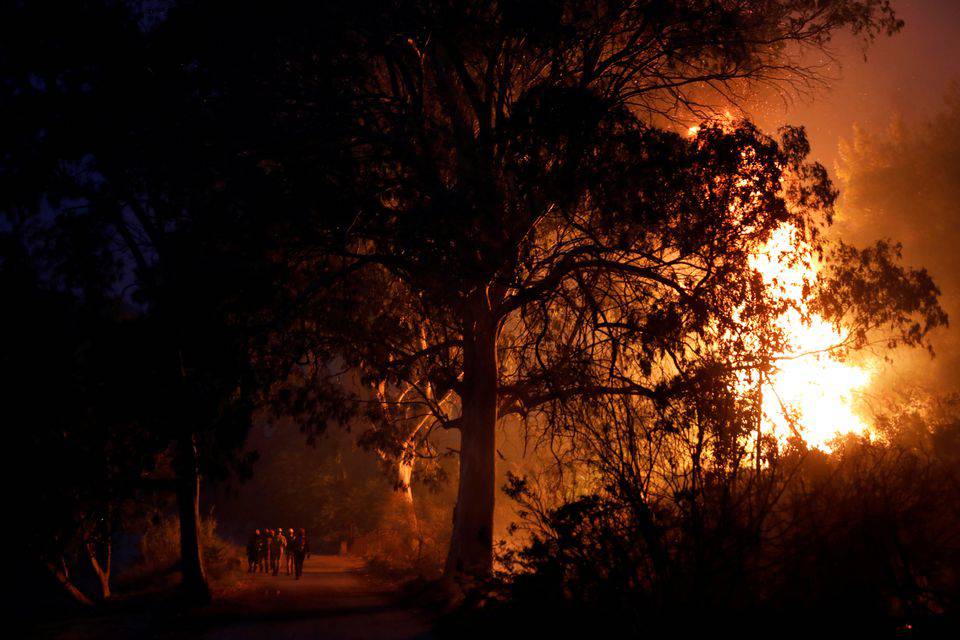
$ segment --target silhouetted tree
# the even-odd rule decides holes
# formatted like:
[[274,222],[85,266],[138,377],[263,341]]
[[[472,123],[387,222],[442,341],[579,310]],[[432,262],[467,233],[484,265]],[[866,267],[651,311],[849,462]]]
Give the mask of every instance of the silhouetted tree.
[[[348,420],[356,400],[333,383],[340,368],[357,369],[363,389],[373,389],[389,443],[409,440],[411,422],[460,430],[459,492],[446,573],[454,582],[486,577],[491,573],[496,423],[511,412],[548,432],[563,425],[569,406],[627,398],[656,411],[675,398],[724,387],[735,371],[762,371],[787,340],[775,319],[787,303],[769,293],[748,261],[774,230],[788,224],[802,241],[791,259],[808,260],[825,248],[819,233],[836,196],[821,166],[808,164],[803,130],[786,129],[774,140],[747,123],[707,124],[689,139],[652,126],[693,113],[703,116],[716,99],[730,99],[753,81],[790,89],[819,79],[801,53],[821,50],[833,33],[846,28],[867,39],[901,28],[888,4],[880,0],[608,2],[410,2],[273,3],[269,8],[217,2],[173,3],[159,21],[137,19],[122,5],[67,6],[52,16],[30,5],[9,7],[5,21],[3,117],[20,122],[2,176],[8,216],[33,219],[58,249],[47,254],[52,274],[87,299],[120,297],[139,313],[155,338],[148,353],[157,392],[144,425],[174,443],[185,587],[196,600],[208,598],[197,534],[199,469],[235,448],[245,432],[252,364],[305,381],[284,403],[322,427],[329,419]],[[912,345],[944,320],[927,274],[901,270],[886,245],[864,252],[838,246],[817,307],[830,320],[844,319],[860,343],[879,328]],[[886,294],[880,307],[866,292]]]
[[142,384],[137,425],[173,448],[174,489],[179,507],[184,591],[190,600],[204,601],[209,598],[198,534],[200,473],[221,473],[239,447],[247,428],[253,376],[246,319],[255,317],[248,303],[267,290],[257,270],[268,263],[255,257],[269,237],[249,224],[230,194],[236,184],[253,185],[260,172],[244,175],[245,167],[229,164],[237,159],[203,100],[206,83],[191,65],[192,54],[181,41],[158,24],[141,21],[130,5],[106,3],[13,4],[3,8],[3,119],[19,124],[5,142],[2,211],[10,224],[28,227],[30,252],[53,287],[75,294],[86,306],[121,304],[126,315],[135,317],[139,339],[125,346],[136,351],[140,375],[118,371]]
[[[793,53],[822,47],[837,30],[848,28],[868,39],[901,26],[886,2],[645,2],[546,2],[463,2],[331,3],[309,27],[282,32],[288,59],[275,71],[284,102],[275,111],[288,144],[265,157],[313,209],[298,221],[288,253],[297,301],[307,304],[313,352],[358,368],[369,385],[418,390],[402,397],[439,425],[461,432],[459,494],[446,573],[453,581],[490,574],[494,496],[495,424],[506,413],[550,420],[566,400],[630,395],[656,402],[687,383],[663,362],[698,360],[698,345],[723,336],[733,345],[757,340],[770,349],[780,340],[770,322],[772,306],[746,260],[774,228],[788,222],[819,251],[817,228],[835,198],[822,167],[805,165],[806,143],[801,131],[787,130],[777,143],[748,126],[705,126],[693,141],[649,126],[695,111],[755,80],[786,88],[818,78]],[[936,305],[921,273],[914,293],[936,325]],[[722,363],[725,368],[763,366],[745,353],[742,361]],[[451,391],[455,397],[449,408],[438,404]]]
[[112,537],[141,506],[150,502],[152,491],[144,485],[144,476],[159,466],[164,443],[152,431],[142,428],[143,403],[149,402],[151,378],[139,357],[146,349],[141,341],[151,339],[143,324],[125,313],[123,303],[89,305],[74,295],[51,286],[39,274],[15,228],[0,235],[0,284],[8,307],[0,323],[6,339],[0,352],[2,383],[7,394],[4,410],[13,449],[18,455],[15,498],[25,506],[17,529],[26,541],[19,561],[30,571],[44,564],[73,597],[87,605],[92,602],[72,576],[94,574],[101,599],[111,597]]

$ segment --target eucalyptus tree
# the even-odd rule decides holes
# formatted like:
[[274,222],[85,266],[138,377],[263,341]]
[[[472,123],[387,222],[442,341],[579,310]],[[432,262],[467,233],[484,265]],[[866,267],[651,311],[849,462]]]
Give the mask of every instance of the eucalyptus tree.
[[[508,412],[550,424],[569,400],[631,395],[655,403],[689,387],[694,363],[701,378],[717,368],[761,368],[786,338],[772,320],[785,303],[769,296],[748,260],[776,228],[791,224],[812,254],[823,250],[821,234],[836,195],[822,167],[807,163],[803,130],[789,129],[776,141],[747,124],[705,127],[691,140],[654,125],[708,113],[708,104],[737,99],[743,89],[761,83],[787,91],[822,80],[803,54],[822,51],[837,31],[850,30],[867,40],[902,27],[888,3],[879,1],[782,2],[638,1],[582,3],[546,0],[539,2],[452,2],[332,3],[305,16],[278,38],[286,57],[275,73],[284,98],[273,113],[288,133],[281,148],[263,148],[264,161],[296,190],[306,212],[292,220],[287,251],[295,300],[306,313],[315,353],[357,368],[370,386],[414,390],[401,396],[439,426],[460,430],[458,499],[446,573],[455,582],[491,573],[496,424]],[[895,332],[916,313],[939,323],[934,289],[925,274],[896,271],[913,287],[906,312],[878,318]],[[837,287],[831,317],[867,322]],[[705,344],[725,342],[732,357],[706,367]],[[878,275],[870,267],[883,254],[848,254],[845,259],[865,261],[860,276]],[[921,341],[922,332],[900,332],[906,340]]]
[[[535,2],[399,1],[389,2],[276,3],[263,7],[214,2],[174,3],[158,24],[131,21],[117,4],[101,15],[79,12],[93,34],[115,27],[106,38],[91,38],[62,13],[44,40],[9,35],[2,64],[12,67],[3,108],[29,123],[16,136],[17,164],[3,175],[10,212],[37,211],[38,193],[56,208],[61,228],[83,229],[102,260],[64,261],[75,284],[90,272],[123,289],[157,327],[157,367],[167,399],[154,418],[177,444],[185,577],[194,596],[206,597],[196,531],[199,440],[235,447],[244,429],[252,364],[285,370],[309,385],[286,398],[317,425],[351,419],[353,399],[330,383],[340,366],[357,370],[381,416],[382,442],[407,443],[427,429],[448,428],[460,431],[458,498],[446,572],[454,582],[486,576],[491,572],[496,424],[511,412],[548,429],[564,419],[567,404],[627,396],[656,406],[735,370],[761,370],[788,340],[774,320],[788,303],[770,294],[748,260],[776,229],[789,224],[801,241],[792,259],[805,260],[824,249],[820,233],[836,196],[822,167],[807,162],[803,131],[788,128],[775,140],[746,123],[705,126],[691,139],[656,127],[674,119],[708,115],[710,103],[734,99],[759,82],[788,92],[821,80],[805,54],[820,52],[838,30],[848,29],[867,40],[901,27],[888,3],[878,0]],[[933,286],[924,273],[903,271],[883,246],[865,253],[842,247],[818,310],[854,326],[857,340],[881,325],[912,344],[942,320]],[[864,293],[902,285],[881,307]],[[35,23],[22,34],[45,33],[37,13]]]

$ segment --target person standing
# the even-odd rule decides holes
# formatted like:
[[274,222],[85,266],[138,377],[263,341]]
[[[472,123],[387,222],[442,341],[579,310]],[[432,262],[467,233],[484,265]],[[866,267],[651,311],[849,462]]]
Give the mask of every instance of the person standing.
[[266,573],[269,571],[270,549],[271,531],[267,529],[263,531],[260,537],[259,551],[258,570],[262,573]]
[[271,571],[274,576],[278,575],[282,560],[287,544],[282,528],[276,530],[275,534],[271,542]]
[[293,572],[294,566],[294,560],[292,552],[292,547],[295,537],[294,528],[288,528],[286,537],[287,543],[287,552],[285,556],[286,573],[289,577]]
[[259,556],[259,546],[260,530],[256,529],[251,535],[246,546],[246,550],[248,563],[248,573],[253,573],[257,568]]
[[292,544],[292,548],[294,563],[294,569],[295,579],[299,580],[302,574],[304,559],[309,556],[309,546],[305,530],[301,528],[297,533]]

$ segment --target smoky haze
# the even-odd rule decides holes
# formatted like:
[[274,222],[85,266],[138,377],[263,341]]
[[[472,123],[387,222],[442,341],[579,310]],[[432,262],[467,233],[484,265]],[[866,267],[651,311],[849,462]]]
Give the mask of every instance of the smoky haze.
[[[953,0],[908,0],[896,3],[896,10],[906,24],[901,32],[889,38],[879,38],[866,49],[851,36],[840,36],[832,46],[834,57],[827,74],[833,78],[829,88],[786,102],[774,97],[752,104],[753,118],[768,131],[788,123],[806,126],[813,156],[829,170],[841,192],[834,233],[845,241],[862,247],[884,238],[902,243],[905,263],[928,270],[942,291],[942,303],[954,326],[960,317],[960,264],[957,257],[960,216],[960,33],[960,3]],[[939,330],[930,338],[937,357],[919,351],[902,349],[873,358],[874,381],[869,390],[870,402],[894,390],[919,389],[936,394],[954,393],[960,380],[960,347],[955,328]]]
[[[837,168],[841,197],[837,230],[843,236],[862,242],[888,237],[902,242],[905,261],[927,268],[941,289],[943,307],[955,322],[960,316],[960,260],[957,252],[960,216],[960,89],[955,84],[944,97],[944,106],[931,116],[912,119],[894,115],[886,126],[873,129],[858,127],[851,138],[841,144]],[[941,329],[931,339],[937,357],[931,360],[922,353],[896,352],[882,379],[896,388],[919,387],[940,394],[955,391],[960,380],[960,343],[955,330]]]
[[828,66],[826,74],[833,79],[828,88],[786,102],[771,97],[751,107],[752,115],[762,127],[771,130],[788,123],[806,126],[814,158],[832,170],[839,159],[839,141],[852,137],[855,124],[865,128],[884,128],[895,113],[910,121],[927,117],[941,108],[944,96],[951,82],[960,80],[960,4],[954,0],[908,0],[895,3],[898,16],[906,22],[902,31],[892,37],[876,39],[867,49],[849,34],[838,37],[831,46],[835,58]]
[[739,637],[767,637],[777,627],[856,630],[858,635],[940,637],[960,623],[960,335],[946,325],[960,310],[960,0],[502,0],[234,3],[224,0],[0,3],[0,121],[17,123],[0,137],[0,332],[1,414],[25,468],[14,488],[27,513],[14,574],[28,578],[15,604],[52,637],[350,637],[425,637],[436,620],[438,637],[636,637],[660,630],[715,633],[725,619]]

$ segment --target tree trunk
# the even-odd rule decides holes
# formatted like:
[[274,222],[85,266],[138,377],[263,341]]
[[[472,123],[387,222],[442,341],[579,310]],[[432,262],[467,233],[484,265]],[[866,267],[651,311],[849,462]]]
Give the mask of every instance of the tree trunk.
[[182,588],[183,594],[188,602],[196,604],[210,603],[211,595],[203,563],[200,535],[199,496],[200,480],[196,447],[192,435],[186,434],[179,439],[177,447],[176,487],[179,515],[181,556]]
[[77,602],[85,606],[93,606],[94,602],[77,588],[72,582],[66,569],[65,565],[61,560],[61,565],[59,568],[55,563],[51,562],[46,563],[48,569],[69,595]]
[[489,577],[492,571],[493,525],[495,490],[495,433],[497,418],[497,320],[486,305],[476,305],[470,318],[465,319],[463,367],[459,488],[452,535],[445,571],[445,579],[464,586],[472,582]]
[[418,530],[416,514],[412,489],[412,479],[414,459],[407,460],[403,455],[397,464],[397,492],[406,519],[414,531]]
[[112,555],[112,542],[108,536],[106,542],[105,560],[102,565],[97,556],[96,546],[93,542],[86,545],[87,554],[93,569],[98,578],[101,589],[101,596],[104,601],[111,599],[110,578]]
[[414,460],[401,456],[396,463],[396,485],[391,497],[391,503],[385,515],[385,523],[396,539],[395,551],[398,559],[407,559],[415,564],[419,562],[422,554],[423,541],[415,509],[414,498],[412,491],[412,477]]

